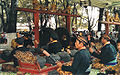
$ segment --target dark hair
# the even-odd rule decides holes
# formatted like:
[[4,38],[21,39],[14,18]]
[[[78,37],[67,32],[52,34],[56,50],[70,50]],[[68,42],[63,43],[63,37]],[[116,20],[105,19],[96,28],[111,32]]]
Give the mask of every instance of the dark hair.
[[104,34],[102,37],[108,41],[111,39],[109,36],[110,35]]
[[78,38],[76,39],[80,42],[78,43],[83,43],[84,46],[88,45],[87,41],[83,38],[79,39]]
[[19,44],[19,45],[23,45],[24,43],[24,39],[22,38],[18,38],[14,40],[16,41],[15,42]]
[[51,28],[41,28],[41,30],[39,32],[39,38],[40,36],[39,40],[40,40],[39,46],[43,46],[48,44],[47,43],[51,40],[50,39],[51,32],[53,32],[55,31]]
[[120,43],[120,40],[117,40],[117,43]]
[[60,42],[62,42],[62,37],[65,35],[68,42],[70,41],[70,35],[67,29],[63,27],[58,27],[60,28],[55,29],[55,31],[57,34]]
[[51,38],[55,40],[58,40],[58,37],[56,33],[55,32],[51,32],[50,35]]

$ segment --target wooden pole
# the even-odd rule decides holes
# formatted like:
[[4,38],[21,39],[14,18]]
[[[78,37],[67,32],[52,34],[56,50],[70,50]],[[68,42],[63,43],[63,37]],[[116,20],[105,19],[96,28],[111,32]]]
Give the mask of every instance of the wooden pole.
[[36,13],[37,12],[41,14],[45,14],[58,15],[65,16],[78,17],[82,17],[79,15],[75,15],[63,13],[58,13],[52,12],[45,10],[37,10],[25,8],[21,8],[17,7],[16,10],[21,11],[29,12]]
[[68,32],[70,32],[70,28],[71,20],[71,16],[67,16],[67,28]]
[[101,21],[101,23],[105,24],[105,30],[106,34],[109,34],[109,27],[111,24],[114,25],[120,25],[120,23],[118,22],[113,22]]
[[109,34],[109,24],[108,22],[105,26],[105,33],[108,34]]
[[[35,35],[35,41],[36,39],[39,44],[39,13],[37,12],[38,13],[34,13],[34,21],[35,27],[34,31]],[[35,48],[36,48],[38,44],[35,43]]]

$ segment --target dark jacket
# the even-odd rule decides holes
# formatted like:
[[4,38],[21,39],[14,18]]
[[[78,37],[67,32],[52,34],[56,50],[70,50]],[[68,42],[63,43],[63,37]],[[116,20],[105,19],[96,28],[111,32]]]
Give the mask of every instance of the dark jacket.
[[34,46],[33,41],[32,43],[32,39],[26,39],[28,40],[24,40],[24,47],[25,47],[29,46],[27,45]]
[[51,54],[52,53],[56,54],[57,53],[61,51],[62,47],[61,43],[59,42],[53,42],[55,43],[50,43],[48,46],[47,52]]
[[115,48],[112,44],[108,44],[104,46],[101,48],[101,52],[102,53],[98,54],[94,52],[91,54],[94,56],[100,59],[101,59],[101,63],[106,64],[111,61],[115,59],[116,59],[117,52]]
[[21,52],[29,51],[29,49],[24,47],[20,47],[15,49],[11,52],[11,53],[9,58],[13,60],[14,64],[14,66],[18,66],[18,61],[16,57],[14,57],[14,55],[16,52],[17,51],[23,51]]
[[69,71],[73,73],[73,75],[86,75],[86,72],[85,72],[88,68],[90,65],[90,54],[88,50],[86,49],[82,49],[84,50],[81,50],[75,53],[77,54],[74,55],[74,59],[72,65],[73,66],[64,66],[63,64],[62,69],[64,71]]

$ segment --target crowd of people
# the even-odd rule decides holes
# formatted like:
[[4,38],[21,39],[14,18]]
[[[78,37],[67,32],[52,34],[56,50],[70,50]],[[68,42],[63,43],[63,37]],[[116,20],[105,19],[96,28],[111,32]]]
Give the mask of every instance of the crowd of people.
[[[88,33],[84,32],[78,32],[78,34],[72,33],[71,36],[67,30],[67,29],[61,27],[54,30],[50,28],[42,28],[39,33],[40,39],[39,39],[40,41],[38,45],[38,48],[33,48],[34,44],[33,40],[32,39],[32,35],[30,34],[25,34],[24,36],[16,38],[15,41],[16,45],[13,49],[9,57],[9,59],[14,61],[14,65],[16,66],[20,65],[18,64],[18,60],[14,57],[14,55],[16,52],[17,51],[30,51],[34,54],[43,54],[43,50],[42,52],[41,49],[46,50],[50,55],[59,53],[60,52],[67,52],[70,56],[72,55],[72,51],[73,49],[77,50],[73,57],[73,61],[71,66],[66,66],[61,63],[61,62],[58,61],[54,62],[58,65],[57,66],[61,67],[63,71],[67,71],[72,72],[73,75],[89,75],[90,71],[90,66],[92,58],[90,57],[92,56],[96,58],[100,59],[100,63],[101,63],[105,65],[110,66],[108,65],[114,66],[118,63],[117,58],[117,54],[119,54],[120,50],[120,42],[119,38],[117,38],[118,40],[117,41],[112,39],[113,37],[110,35],[104,34],[106,33],[101,34],[101,37],[99,38],[95,38],[95,34],[92,32]],[[96,44],[97,43],[101,44],[101,48],[98,48]],[[31,49],[35,49],[32,52]]]

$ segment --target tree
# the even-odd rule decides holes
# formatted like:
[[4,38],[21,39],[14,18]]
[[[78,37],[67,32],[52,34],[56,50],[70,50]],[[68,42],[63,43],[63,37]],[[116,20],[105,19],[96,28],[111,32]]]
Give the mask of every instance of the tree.
[[16,4],[17,0],[11,0],[11,5],[9,15],[9,17],[8,20],[9,18],[7,31],[8,32],[12,33],[10,32],[16,32],[16,27],[17,17],[17,13],[16,9],[17,3]]
[[[24,12],[18,11],[18,14],[16,10],[15,11],[16,6],[24,8],[28,8],[32,9],[33,7],[32,0],[5,0],[4,1],[3,5],[0,6],[3,6],[3,10],[2,11],[6,10],[5,11],[5,13],[3,12],[3,14],[0,15],[2,19],[2,25],[4,29],[4,32],[15,32],[16,30],[16,23],[21,23],[25,24],[23,23],[28,23],[28,19],[34,20],[33,19],[33,13]],[[74,12],[70,14],[78,14],[80,15],[78,11],[79,9],[80,11],[81,6],[79,6],[77,4],[78,4],[80,3],[75,3],[71,1],[73,0],[39,0],[40,5],[45,5],[49,7],[51,4],[52,3],[56,4],[57,8],[63,10],[64,10],[68,7],[66,6],[71,6],[71,10],[69,11]],[[65,26],[65,22],[67,21],[67,18],[66,18],[64,23],[63,20],[65,16],[55,16],[56,18],[56,24],[62,25],[63,23]],[[42,23],[44,18],[48,18],[49,17],[47,16],[51,16],[46,14],[42,15],[44,14],[40,14],[41,25],[44,23]],[[75,23],[77,23],[77,19],[76,17],[76,21]],[[48,15],[45,17],[43,16],[46,15]],[[85,3],[83,0],[83,4]],[[0,0],[2,1],[4,0],[2,0]],[[76,7],[75,5],[76,5],[77,5]],[[74,21],[72,22],[74,23]],[[3,16],[4,15],[6,16]]]
[[103,20],[103,14],[104,8],[100,8],[99,13],[100,11],[99,17],[98,30],[99,31],[101,31],[101,22],[99,22]]
[[3,32],[3,27],[5,23],[3,22],[5,22],[4,19],[4,15],[3,11],[4,9],[4,5],[3,7],[4,2],[1,0],[1,15],[0,13],[1,17],[1,21],[0,32]]
[[16,32],[16,28],[17,18],[17,13],[16,9],[17,5],[17,0],[11,0],[11,5],[8,19],[9,19],[8,23],[7,26],[8,24],[7,29],[8,34],[9,33]]
[[[1,9],[0,9],[2,13],[0,15],[2,16],[0,17],[2,21],[1,23],[1,27],[0,25],[1,29],[0,28],[1,31],[0,32],[6,32],[7,30],[7,25],[9,20],[8,17],[9,17],[10,5],[11,4],[10,0],[3,0],[5,1],[1,0],[0,5],[1,5]],[[4,11],[6,12],[3,12]]]

